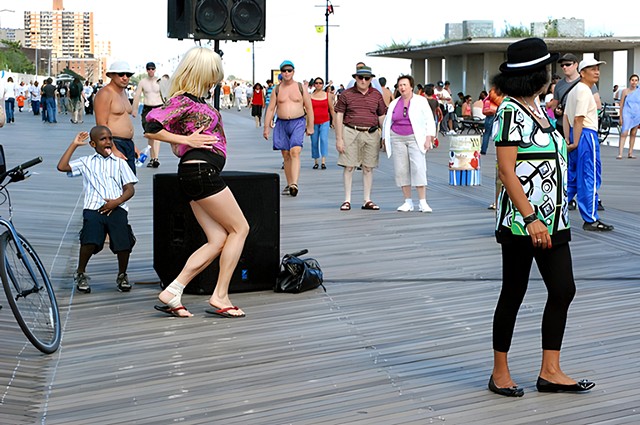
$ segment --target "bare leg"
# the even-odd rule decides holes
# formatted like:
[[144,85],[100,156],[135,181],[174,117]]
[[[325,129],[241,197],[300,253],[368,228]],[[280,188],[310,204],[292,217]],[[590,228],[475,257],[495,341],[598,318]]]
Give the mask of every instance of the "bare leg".
[[95,250],[95,245],[81,245],[79,255],[79,260],[77,270],[78,273],[85,273],[88,262],[90,258],[93,254]]
[[[289,175],[291,179],[291,184],[298,184],[299,177],[300,171],[300,159],[301,147],[297,146],[291,148],[289,152],[290,158],[290,166]],[[286,169],[286,162],[285,167]]]
[[282,150],[284,151],[281,151],[283,159],[285,176],[287,182],[287,186],[288,186],[295,181],[292,180],[291,171],[291,156],[289,151],[288,151]]
[[401,187],[404,198],[405,199],[410,199],[411,197],[411,186],[407,185],[408,186],[403,186]]
[[630,130],[629,145],[628,152],[628,156],[629,158],[633,157],[633,152],[635,141],[636,136],[638,128],[639,127],[634,127],[634,128]]
[[619,150],[618,157],[616,158],[621,159],[622,157],[626,139],[629,133],[628,131],[622,133],[619,138]]
[[373,169],[369,167],[362,166],[363,178],[363,187],[364,201],[365,203],[371,200],[371,194],[373,179]]
[[576,381],[566,375],[560,368],[560,350],[543,350],[542,364],[539,376],[547,381],[558,384],[569,385],[575,384]]
[[418,194],[419,200],[426,200],[426,186],[418,186],[417,185],[416,190]]
[[352,181],[353,177],[354,167],[344,167],[343,174],[344,189],[345,199],[346,202],[350,202],[351,200]]
[[119,274],[128,272],[127,271],[130,255],[130,251],[122,251],[117,253],[118,264],[119,270]]
[[148,145],[151,147],[150,152],[151,158],[156,159],[157,159],[159,155],[160,145],[161,142],[156,140],[150,139],[149,140]]
[[512,380],[509,369],[507,357],[508,353],[504,352],[499,352],[494,350],[494,365],[492,373],[494,382],[498,388],[508,388],[518,385]]

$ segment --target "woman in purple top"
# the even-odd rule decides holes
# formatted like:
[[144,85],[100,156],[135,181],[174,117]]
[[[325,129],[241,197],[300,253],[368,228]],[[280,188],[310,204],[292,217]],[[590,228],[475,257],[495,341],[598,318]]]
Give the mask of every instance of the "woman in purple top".
[[152,110],[147,114],[148,130],[145,137],[171,143],[174,153],[181,158],[178,168],[179,183],[182,194],[188,201],[197,220],[207,237],[207,242],[192,254],[176,279],[158,296],[163,305],[154,306],[159,311],[178,317],[189,317],[193,315],[181,304],[181,296],[186,285],[216,258],[220,255],[220,269],[217,283],[208,303],[215,309],[205,310],[209,314],[231,318],[245,317],[244,312],[230,302],[228,290],[232,274],[238,262],[249,230],[249,226],[232,193],[220,176],[226,160],[226,139],[222,125],[220,113],[205,102],[204,97],[224,76],[220,55],[207,48],[195,47],[187,52],[177,69],[171,82],[170,99],[166,105]]
[[432,148],[436,132],[435,123],[433,113],[428,101],[424,96],[413,94],[414,81],[413,77],[408,75],[398,77],[397,86],[400,96],[390,103],[383,125],[383,140],[388,157],[393,159],[396,185],[402,188],[405,201],[397,210],[403,212],[409,212],[415,210],[411,196],[411,186],[415,186],[418,193],[420,212],[433,212],[426,200],[427,170],[425,153]]

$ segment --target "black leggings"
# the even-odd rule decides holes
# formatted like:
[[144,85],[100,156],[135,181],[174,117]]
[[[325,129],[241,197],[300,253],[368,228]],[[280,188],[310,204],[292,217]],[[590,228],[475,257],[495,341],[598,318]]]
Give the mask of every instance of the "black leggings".
[[550,249],[535,249],[529,237],[515,237],[513,243],[502,244],[503,284],[494,315],[493,328],[493,350],[500,352],[508,352],[511,344],[517,315],[527,289],[532,262],[534,258],[547,289],[548,294],[542,320],[542,350],[560,350],[563,338],[567,317],[568,308],[575,295],[576,289],[573,276],[571,255],[568,243],[562,243]]

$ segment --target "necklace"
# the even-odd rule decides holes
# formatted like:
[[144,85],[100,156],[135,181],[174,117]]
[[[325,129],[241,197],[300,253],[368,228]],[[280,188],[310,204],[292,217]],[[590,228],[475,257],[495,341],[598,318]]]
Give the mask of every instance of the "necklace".
[[543,116],[539,109],[537,104],[534,102],[535,107],[533,107],[527,102],[526,98],[522,97],[521,98],[528,108],[534,115],[540,119],[544,118],[543,117]]

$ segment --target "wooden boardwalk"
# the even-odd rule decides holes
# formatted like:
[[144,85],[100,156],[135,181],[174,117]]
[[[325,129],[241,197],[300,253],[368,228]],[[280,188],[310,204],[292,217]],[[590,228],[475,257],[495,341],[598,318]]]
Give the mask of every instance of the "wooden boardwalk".
[[[37,117],[22,112],[14,123],[0,130],[0,138],[10,166],[40,154],[46,159],[26,182],[11,186],[18,229],[36,246],[54,281],[64,327],[63,342],[57,354],[46,356],[33,349],[21,332],[1,296],[0,328],[0,424],[386,424],[640,424],[640,321],[637,298],[640,294],[640,202],[637,182],[640,160],[615,161],[617,147],[603,146],[604,183],[601,192],[606,208],[602,219],[617,226],[609,235],[583,232],[578,212],[571,212],[574,225],[572,248],[578,292],[571,309],[563,350],[563,367],[571,376],[596,380],[598,386],[587,395],[539,394],[534,388],[540,360],[540,319],[547,293],[535,270],[517,325],[511,360],[513,378],[526,389],[524,399],[500,398],[485,389],[491,369],[491,321],[500,286],[500,252],[493,236],[494,213],[486,208],[493,198],[494,148],[483,159],[483,186],[454,188],[448,184],[446,143],[428,155],[430,214],[395,212],[403,197],[394,184],[391,163],[384,157],[375,175],[373,198],[382,208],[381,212],[360,211],[361,178],[355,175],[352,212],[338,211],[342,198],[341,170],[331,147],[328,170],[311,170],[310,147],[305,145],[299,197],[281,199],[281,253],[305,249],[322,264],[327,289],[295,295],[260,292],[234,294],[231,299],[248,313],[244,320],[215,319],[204,314],[207,296],[185,295],[183,300],[196,316],[186,320],[166,317],[153,310],[159,288],[152,264],[152,173],[175,171],[177,160],[164,145],[159,170],[140,169],[136,194],[130,203],[130,220],[138,240],[131,259],[129,276],[136,284],[129,294],[115,291],[116,260],[107,249],[89,263],[93,292],[88,295],[76,293],[71,278],[76,265],[82,204],[81,180],[68,178],[54,168],[76,131],[91,128],[63,122],[54,126],[42,124]],[[279,172],[281,161],[245,111],[223,111],[230,146],[229,170]]]

